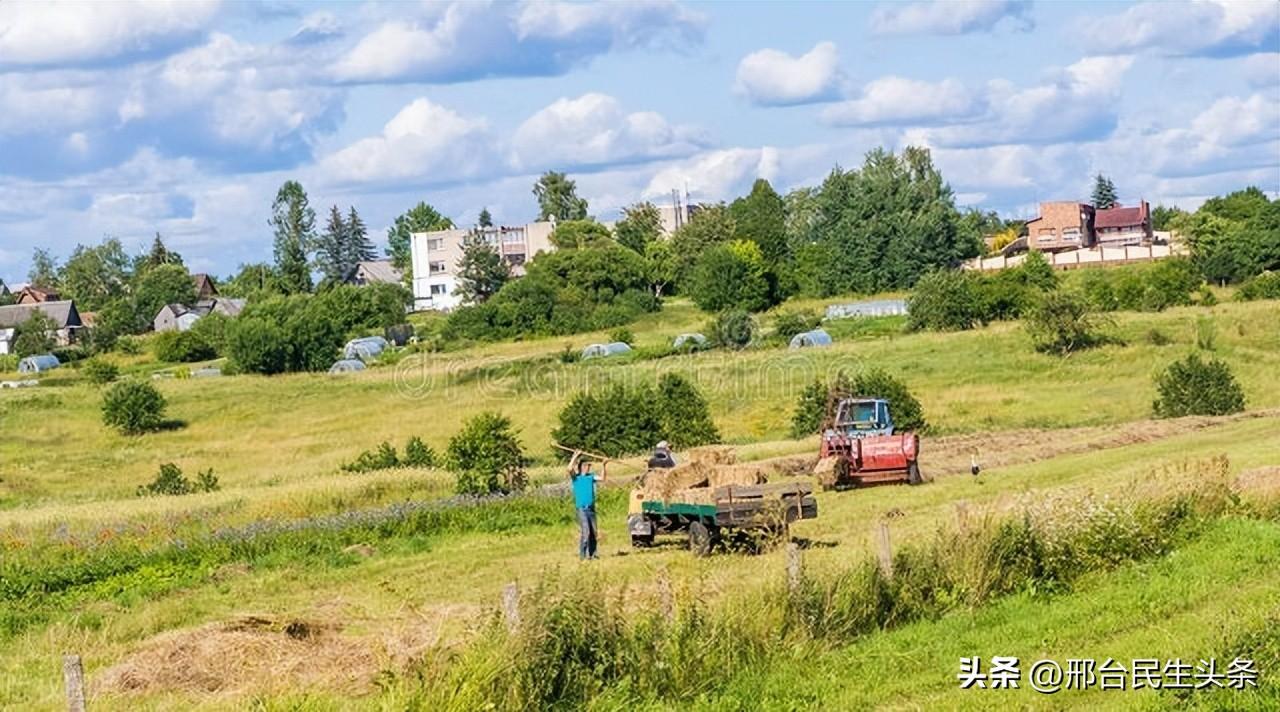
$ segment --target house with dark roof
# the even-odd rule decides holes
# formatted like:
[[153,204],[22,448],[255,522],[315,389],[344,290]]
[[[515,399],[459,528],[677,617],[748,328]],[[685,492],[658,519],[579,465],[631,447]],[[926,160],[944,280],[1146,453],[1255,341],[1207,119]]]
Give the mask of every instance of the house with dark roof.
[[399,284],[403,283],[403,273],[393,265],[390,259],[381,260],[359,261],[346,282],[360,286],[377,283],[386,283]]
[[60,301],[60,294],[56,290],[28,285],[19,292],[15,303],[20,305]]
[[208,274],[202,273],[191,274],[195,289],[197,301],[204,300],[208,300],[217,297],[219,293],[213,280]]
[[218,313],[231,318],[238,316],[245,304],[245,300],[217,297],[212,299],[204,299],[189,307],[181,304],[166,304],[159,311],[153,320],[153,330],[158,331],[185,331],[191,328],[197,320],[210,313]]
[[68,345],[75,342],[79,331],[83,326],[80,316],[72,301],[66,300],[11,305],[0,307],[0,354],[10,353],[12,342],[16,337],[16,328],[25,322],[38,311],[53,320],[55,326],[54,339],[59,345]]
[[1096,210],[1094,224],[1096,238],[1095,244],[1104,247],[1115,247],[1135,245],[1150,245],[1153,240],[1153,233],[1150,209],[1147,201],[1141,201],[1139,205],[1134,207],[1123,207],[1118,205],[1108,209]]

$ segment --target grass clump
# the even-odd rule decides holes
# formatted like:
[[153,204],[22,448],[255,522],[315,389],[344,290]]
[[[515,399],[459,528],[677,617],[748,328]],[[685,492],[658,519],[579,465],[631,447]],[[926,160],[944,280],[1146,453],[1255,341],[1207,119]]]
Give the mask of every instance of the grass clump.
[[735,309],[721,312],[708,325],[707,332],[712,343],[720,347],[734,349],[743,349],[750,345],[757,329],[756,321],[747,310]]
[[1198,354],[1191,354],[1184,359],[1173,363],[1155,378],[1159,397],[1153,402],[1153,410],[1156,417],[1167,418],[1195,415],[1225,415],[1242,411],[1245,405],[1245,397],[1242,389],[1226,363],[1218,359],[1202,360]]
[[131,379],[116,383],[104,392],[102,406],[102,417],[105,425],[112,427],[127,435],[134,435],[159,429],[162,425],[167,401],[151,383],[136,379]]
[[211,492],[220,489],[218,479],[214,474],[212,468],[199,472],[194,480],[188,479],[177,465],[170,463],[165,463],[160,466],[157,476],[150,484],[138,486],[137,495],[141,497],[145,496],[164,495],[174,496],[190,494],[200,492]]

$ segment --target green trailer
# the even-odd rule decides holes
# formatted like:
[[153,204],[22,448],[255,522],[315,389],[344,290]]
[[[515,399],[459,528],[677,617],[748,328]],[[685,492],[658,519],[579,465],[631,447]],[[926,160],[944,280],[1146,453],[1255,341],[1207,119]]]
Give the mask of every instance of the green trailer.
[[652,545],[658,535],[687,533],[690,551],[700,556],[710,553],[718,542],[733,537],[785,536],[791,521],[816,518],[817,506],[811,484],[803,482],[780,483],[693,488],[678,491],[666,499],[647,497],[643,489],[633,491],[627,526],[634,547],[646,547]]

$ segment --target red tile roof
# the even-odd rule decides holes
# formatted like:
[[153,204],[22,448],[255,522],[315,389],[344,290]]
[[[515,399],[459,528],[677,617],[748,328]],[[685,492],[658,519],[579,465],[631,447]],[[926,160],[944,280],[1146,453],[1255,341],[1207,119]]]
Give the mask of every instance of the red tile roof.
[[1109,228],[1126,227],[1142,225],[1146,221],[1148,209],[1147,203],[1143,202],[1139,207],[1118,207],[1102,210],[1097,210],[1095,214],[1095,228]]

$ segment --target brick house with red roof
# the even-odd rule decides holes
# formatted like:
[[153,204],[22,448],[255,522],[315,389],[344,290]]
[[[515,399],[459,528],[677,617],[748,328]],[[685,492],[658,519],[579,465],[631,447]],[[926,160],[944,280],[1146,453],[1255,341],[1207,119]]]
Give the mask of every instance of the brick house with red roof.
[[1154,236],[1149,205],[1146,201],[1141,201],[1139,205],[1134,207],[1123,207],[1118,205],[1109,209],[1095,211],[1094,227],[1096,236],[1095,244],[1106,247],[1115,247],[1133,245],[1150,245]]

